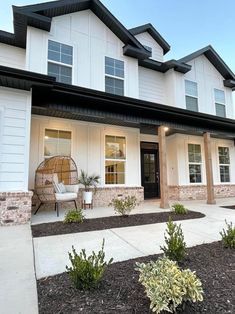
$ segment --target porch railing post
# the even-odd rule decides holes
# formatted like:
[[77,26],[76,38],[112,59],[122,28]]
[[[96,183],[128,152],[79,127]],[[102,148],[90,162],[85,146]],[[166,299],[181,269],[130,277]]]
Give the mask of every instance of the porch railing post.
[[213,173],[212,163],[211,144],[211,140],[210,133],[206,132],[203,134],[204,140],[205,159],[206,172],[207,190],[207,204],[214,204],[216,203],[214,193]]
[[166,144],[165,127],[163,126],[159,126],[158,128],[159,148],[159,154],[160,174],[160,192],[161,198],[160,207],[163,208],[169,208],[168,190],[167,177],[167,168],[166,149]]

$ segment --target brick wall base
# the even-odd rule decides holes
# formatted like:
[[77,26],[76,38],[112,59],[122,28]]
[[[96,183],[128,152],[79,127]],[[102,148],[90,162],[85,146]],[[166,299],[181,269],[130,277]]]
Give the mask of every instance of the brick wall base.
[[32,192],[0,192],[0,225],[11,225],[22,224],[26,223],[30,220],[31,216],[31,204]]
[[[134,196],[137,198],[137,202],[140,203],[144,201],[144,191],[143,187],[110,187],[108,188],[97,188],[96,192],[93,196],[93,203],[94,207],[104,207],[108,206],[112,199],[117,197],[120,196],[124,197],[129,195],[130,196]],[[83,189],[80,189],[79,192],[78,197],[78,201],[80,205],[82,202],[82,195]]]
[[[186,200],[205,200],[207,197],[207,190],[206,185],[199,185],[191,186],[186,185],[184,186],[169,186],[169,198],[172,200],[177,200],[181,201]],[[235,197],[235,185],[215,185],[214,188],[215,194],[215,198]]]

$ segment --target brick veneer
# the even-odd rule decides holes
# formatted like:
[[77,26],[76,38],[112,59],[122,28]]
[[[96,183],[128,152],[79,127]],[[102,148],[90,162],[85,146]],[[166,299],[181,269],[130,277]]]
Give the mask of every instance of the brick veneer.
[[31,214],[31,200],[33,193],[31,192],[0,192],[0,225],[9,225],[22,224],[26,223],[30,220]]
[[[206,185],[187,185],[183,186],[169,186],[169,198],[172,200],[203,200],[207,198],[207,192]],[[214,185],[215,197],[218,198],[235,197],[235,185],[230,184],[228,185]]]
[[[130,196],[134,196],[137,198],[137,202],[140,203],[144,201],[144,191],[143,187],[109,187],[107,188],[97,188],[97,190],[93,197],[94,207],[103,207],[108,206],[112,199],[118,197],[118,196],[122,196],[124,197],[130,195]],[[81,205],[82,199],[82,195],[83,189],[79,189],[78,200]]]

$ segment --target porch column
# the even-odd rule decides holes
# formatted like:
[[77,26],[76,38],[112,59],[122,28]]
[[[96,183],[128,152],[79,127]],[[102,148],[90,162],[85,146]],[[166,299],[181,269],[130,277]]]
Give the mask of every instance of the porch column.
[[167,169],[166,150],[166,143],[165,130],[164,126],[159,126],[158,128],[159,148],[159,155],[160,175],[160,195],[161,197],[160,208],[169,208],[168,192],[167,175]]
[[207,204],[214,204],[216,203],[214,193],[213,174],[212,164],[211,147],[211,140],[210,133],[207,132],[203,134],[204,140],[205,158],[206,173],[207,187]]

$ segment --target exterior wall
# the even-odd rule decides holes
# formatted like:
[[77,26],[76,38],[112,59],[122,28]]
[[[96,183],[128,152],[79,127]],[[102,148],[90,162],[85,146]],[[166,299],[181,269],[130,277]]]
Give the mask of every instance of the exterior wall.
[[[189,186],[185,185],[187,186],[169,186],[169,198],[172,200],[177,200],[181,201],[188,200],[205,200],[207,197],[207,189],[206,185]],[[225,184],[220,184],[222,185],[214,185],[214,189],[215,195],[216,198],[220,198],[235,197],[235,185],[229,184],[223,185]]]
[[31,204],[32,192],[0,192],[0,226],[3,225],[7,225],[22,224],[26,223],[30,220],[31,214]]
[[0,43],[0,65],[14,68],[21,69],[25,69],[25,54],[26,54],[25,50],[20,48],[16,48],[16,47]]
[[31,100],[31,92],[21,91],[5,88],[0,88],[0,163],[0,191],[28,191],[28,177],[29,153],[30,131]]
[[148,46],[152,48],[152,59],[155,60],[162,62],[163,62],[163,57],[164,53],[162,48],[152,37],[148,32],[144,32],[144,33],[139,34],[135,36],[140,43],[144,45]]
[[133,58],[127,57],[123,55],[123,48],[124,44],[103,24],[93,12],[89,10],[83,11],[53,18],[50,33],[30,27],[28,27],[27,36],[26,68],[31,71],[47,74],[47,48],[49,39],[73,46],[73,84],[80,86],[103,91],[105,90],[105,56],[110,57],[124,61],[125,67],[125,96],[139,98],[138,77],[138,60]]
[[[101,176],[101,187],[107,187],[112,188],[117,187],[121,188],[126,187],[141,187],[140,162],[140,150],[139,129],[120,127],[77,121],[73,120],[59,119],[48,117],[36,116],[32,116],[31,127],[30,161],[29,187],[34,188],[34,177],[35,171],[39,164],[44,158],[44,136],[45,128],[72,131],[72,157],[75,161],[79,171],[82,169],[91,174],[95,173]],[[105,135],[126,136],[126,142],[127,155],[126,160],[126,181],[125,185],[116,186],[114,185],[105,185]]]
[[198,86],[198,100],[199,112],[215,115],[216,114],[215,107],[214,92],[214,88],[222,90],[225,92],[226,108],[226,116],[229,118],[235,118],[234,105],[233,107],[232,91],[230,88],[224,87],[223,83],[224,79],[222,76],[209,61],[204,55],[202,55],[187,63],[193,67],[189,72],[184,75],[177,72],[174,73],[175,84],[174,97],[174,105],[177,107],[186,108],[185,95],[185,79],[197,82]]
[[164,74],[148,69],[141,67],[139,67],[139,98],[145,100],[149,101],[163,104],[165,103]]

